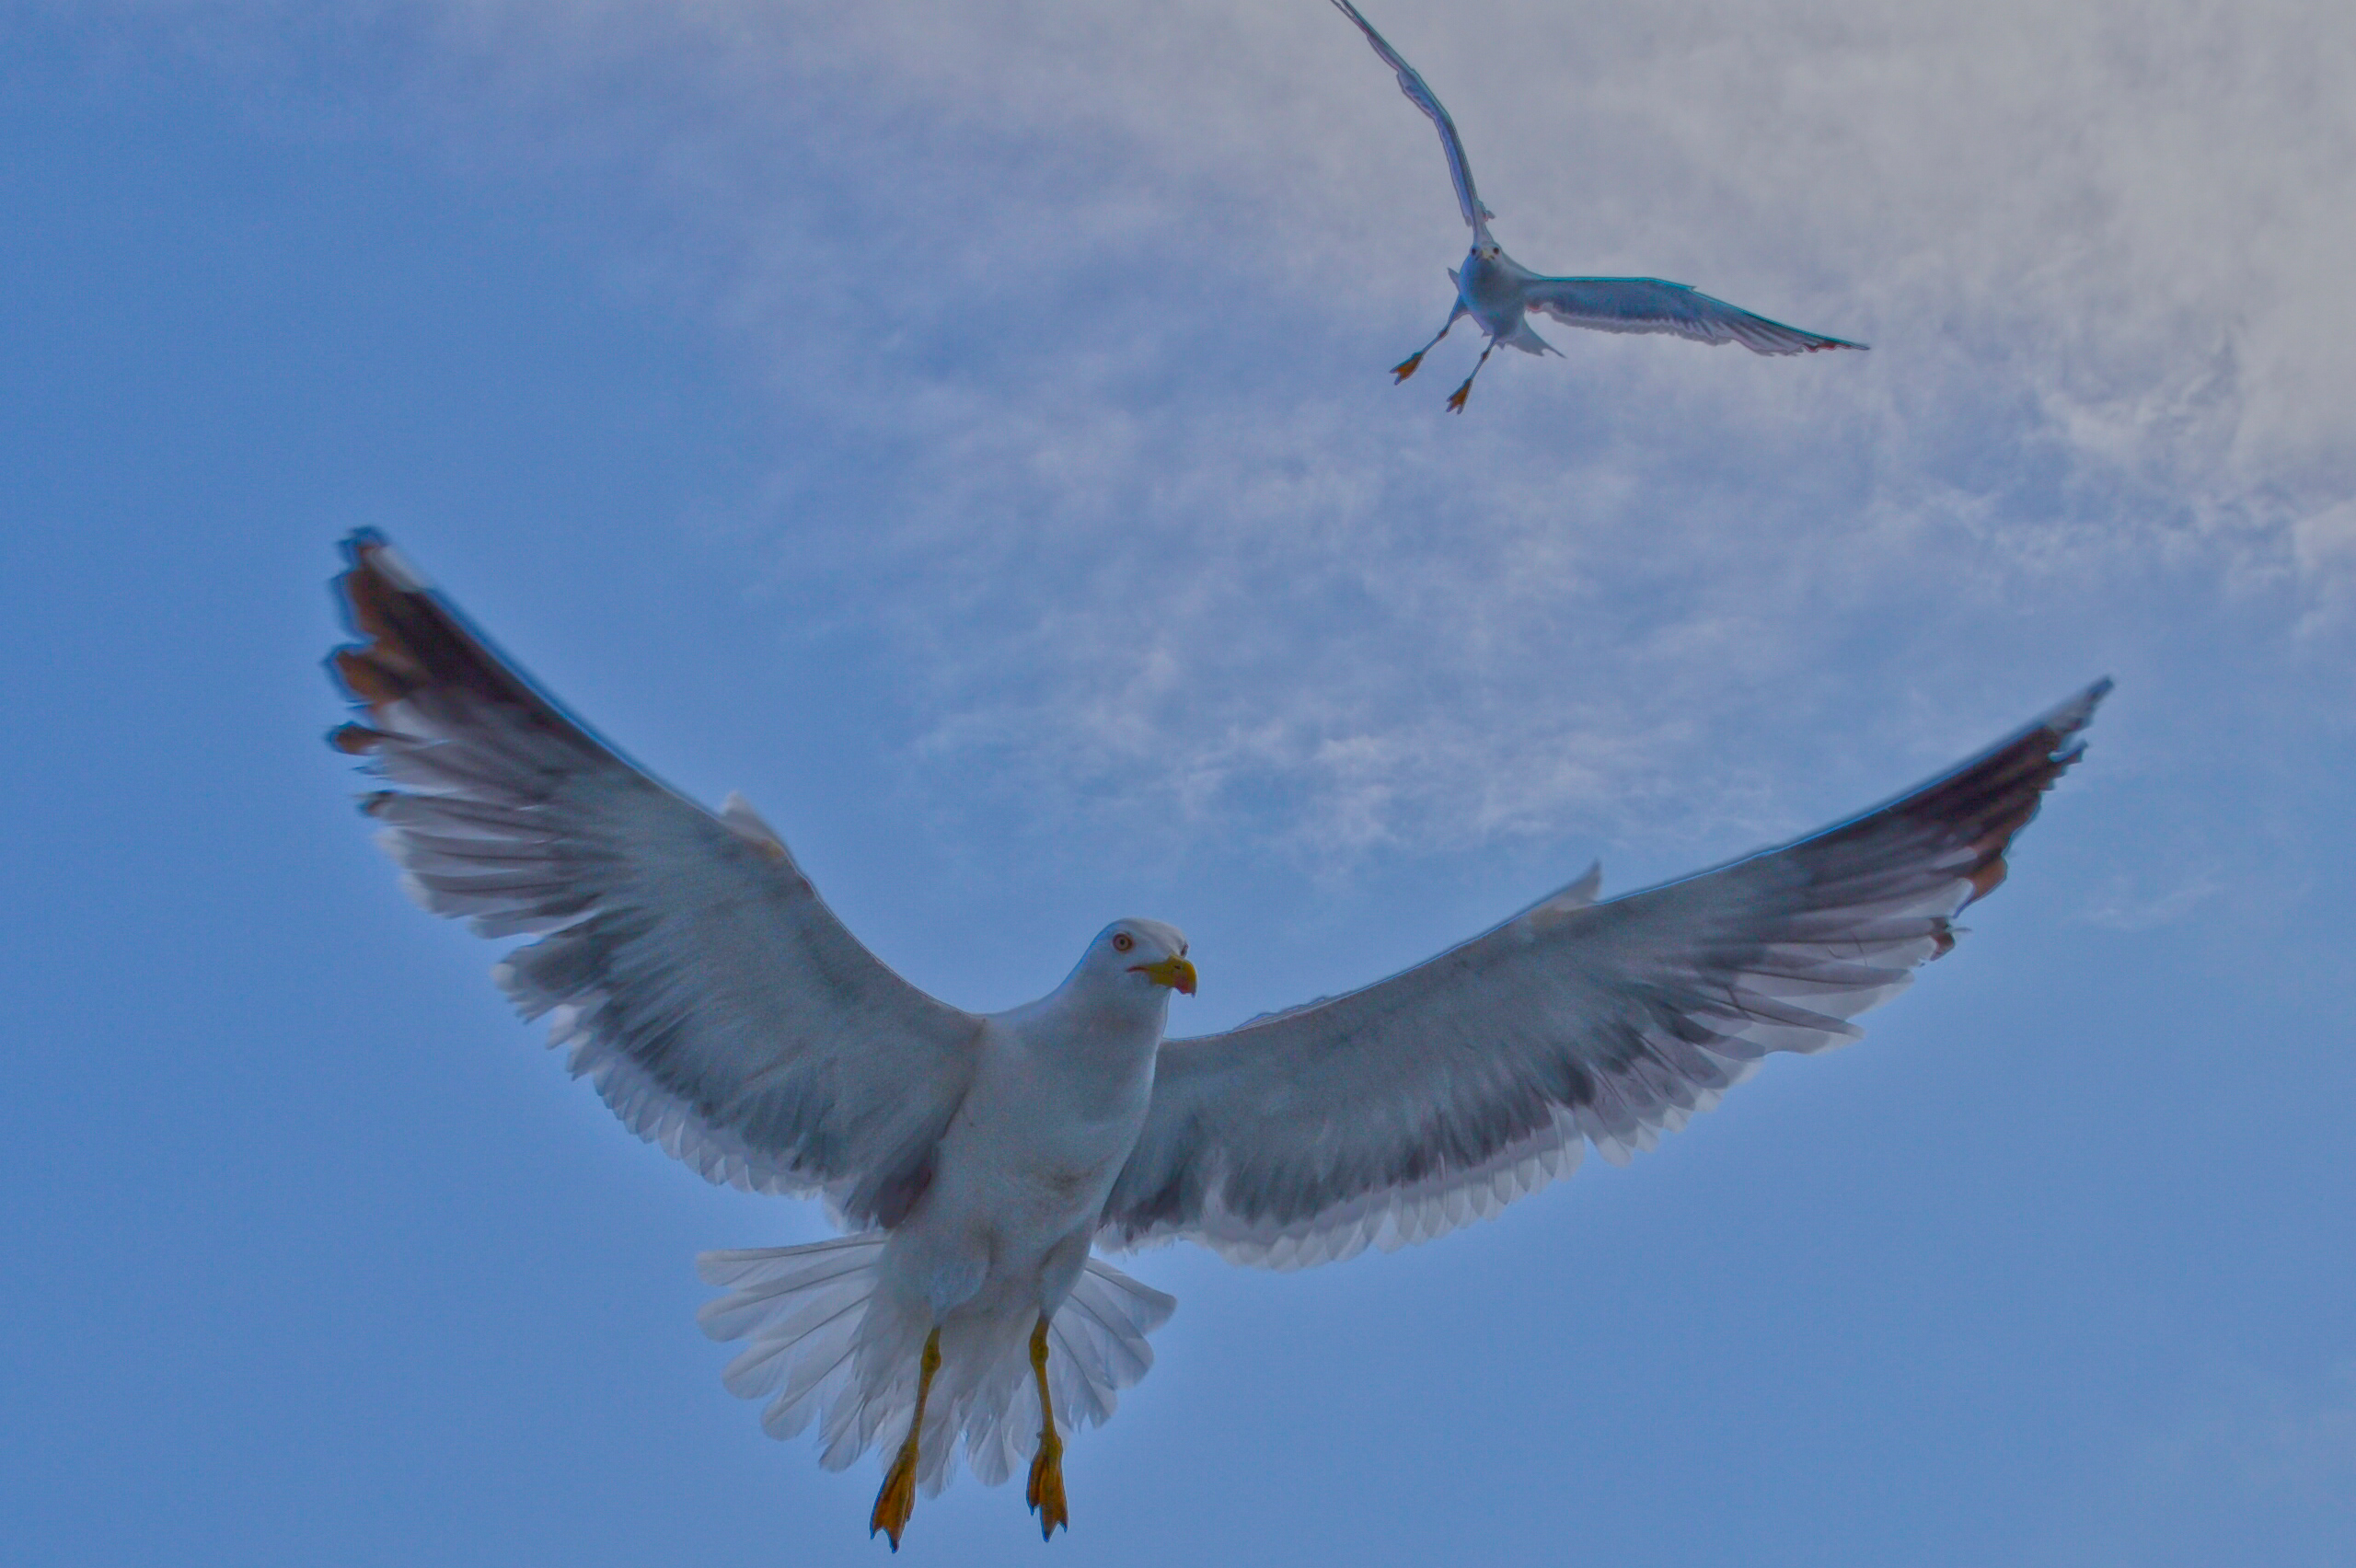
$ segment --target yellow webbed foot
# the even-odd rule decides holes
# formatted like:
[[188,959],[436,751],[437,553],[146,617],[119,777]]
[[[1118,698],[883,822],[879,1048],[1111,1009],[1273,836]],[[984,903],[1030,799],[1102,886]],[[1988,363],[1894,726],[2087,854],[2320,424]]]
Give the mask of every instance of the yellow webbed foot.
[[871,1516],[871,1538],[879,1531],[886,1534],[894,1553],[897,1551],[903,1533],[913,1512],[916,1498],[917,1454],[912,1445],[903,1447],[887,1474]]
[[1049,1539],[1059,1526],[1068,1531],[1068,1509],[1060,1465],[1063,1446],[1059,1436],[1051,1430],[1045,1434],[1030,1471],[1025,1498],[1031,1509],[1040,1516],[1044,1539]]
[[1392,368],[1392,373],[1394,376],[1394,384],[1403,383],[1415,372],[1424,357],[1424,351],[1419,351],[1403,363]]

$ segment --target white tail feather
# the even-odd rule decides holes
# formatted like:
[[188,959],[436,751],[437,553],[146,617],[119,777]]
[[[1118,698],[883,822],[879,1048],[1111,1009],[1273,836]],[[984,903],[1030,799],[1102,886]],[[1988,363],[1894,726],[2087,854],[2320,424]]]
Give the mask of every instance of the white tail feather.
[[[918,1357],[928,1328],[874,1289],[887,1235],[870,1232],[798,1247],[707,1252],[697,1260],[704,1282],[727,1290],[699,1311],[699,1324],[715,1340],[745,1342],[723,1373],[724,1386],[742,1399],[768,1399],[761,1425],[772,1437],[791,1438],[817,1424],[826,1468],[844,1469],[872,1447],[895,1447],[914,1410]],[[928,1402],[918,1481],[929,1494],[948,1484],[960,1442],[976,1478],[988,1486],[1005,1481],[1036,1447],[1040,1411],[1026,1354],[1031,1323],[1020,1320],[953,1320],[943,1327],[941,1365]],[[1092,1426],[1111,1419],[1120,1389],[1139,1381],[1153,1363],[1148,1338],[1174,1310],[1175,1300],[1091,1258],[1050,1324],[1048,1376],[1059,1429]]]

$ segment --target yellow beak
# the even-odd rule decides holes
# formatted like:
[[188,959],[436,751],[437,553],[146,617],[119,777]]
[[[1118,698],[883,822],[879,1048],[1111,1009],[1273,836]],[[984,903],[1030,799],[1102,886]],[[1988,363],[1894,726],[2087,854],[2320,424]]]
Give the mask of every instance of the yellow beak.
[[1195,969],[1185,957],[1174,955],[1154,963],[1131,966],[1131,972],[1142,973],[1157,984],[1174,988],[1182,994],[1191,996],[1195,993],[1197,977]]

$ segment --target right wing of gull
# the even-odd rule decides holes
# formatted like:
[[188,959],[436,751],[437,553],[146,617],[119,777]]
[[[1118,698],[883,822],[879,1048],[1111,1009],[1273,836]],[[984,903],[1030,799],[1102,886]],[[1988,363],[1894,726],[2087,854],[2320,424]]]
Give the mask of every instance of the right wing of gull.
[[1650,278],[1536,278],[1524,287],[1525,306],[1566,325],[1617,333],[1668,333],[1707,343],[1738,342],[1760,354],[1783,355],[1832,349],[1865,349],[1865,345],[1796,329],[1723,302],[1686,285]]
[[1403,94],[1434,121],[1439,134],[1464,221],[1478,234],[1485,234],[1485,225],[1496,217],[1477,195],[1461,140],[1450,116],[1415,69],[1409,64],[1348,0],[1333,0],[1334,5],[1360,29],[1378,55],[1394,70]]
[[971,1080],[979,1019],[930,998],[873,957],[822,902],[779,837],[736,798],[715,815],[636,767],[541,692],[372,531],[349,540],[337,594],[357,641],[329,661],[361,715],[330,735],[337,748],[365,759],[387,786],[364,801],[411,894],[431,912],[467,919],[482,937],[537,936],[499,963],[494,974],[525,1017],[552,1016],[551,1037],[627,1125],[715,1182],[788,1194],[823,1191],[852,1224],[895,1224],[929,1180],[931,1152]]

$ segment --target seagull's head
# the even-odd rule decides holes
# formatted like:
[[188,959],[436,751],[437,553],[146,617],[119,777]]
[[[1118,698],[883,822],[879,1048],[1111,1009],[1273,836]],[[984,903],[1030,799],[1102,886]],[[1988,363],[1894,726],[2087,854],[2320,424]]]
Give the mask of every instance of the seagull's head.
[[1188,943],[1181,931],[1163,922],[1134,918],[1115,921],[1098,935],[1081,962],[1080,971],[1149,997],[1160,987],[1192,996],[1196,988],[1196,973],[1187,956]]

